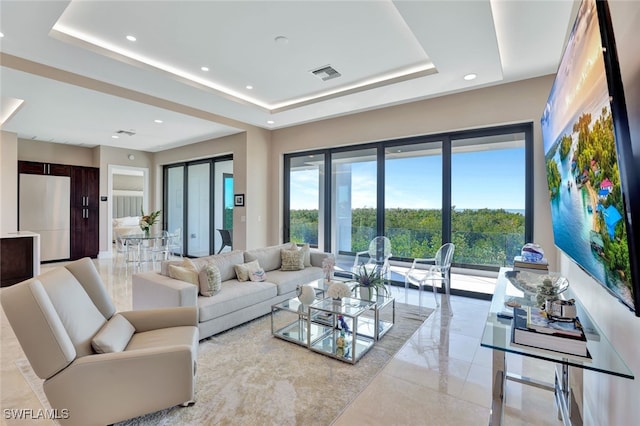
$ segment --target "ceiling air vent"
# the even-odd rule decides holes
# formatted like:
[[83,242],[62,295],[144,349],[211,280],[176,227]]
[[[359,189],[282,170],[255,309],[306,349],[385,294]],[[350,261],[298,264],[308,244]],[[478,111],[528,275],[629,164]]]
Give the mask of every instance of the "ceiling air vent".
[[117,134],[130,136],[134,136],[136,133],[133,131],[121,130],[119,130],[115,132]]
[[336,78],[342,76],[339,72],[329,65],[327,65],[311,71],[312,74],[324,81]]

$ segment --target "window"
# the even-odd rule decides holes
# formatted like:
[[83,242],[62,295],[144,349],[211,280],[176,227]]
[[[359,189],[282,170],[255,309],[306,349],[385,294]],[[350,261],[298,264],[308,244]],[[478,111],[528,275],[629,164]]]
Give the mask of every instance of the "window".
[[233,159],[229,156],[208,159],[164,166],[164,226],[168,231],[185,230],[181,234],[183,239],[182,244],[184,254],[196,257],[215,253],[222,244],[222,240],[216,229],[233,229]]
[[338,265],[346,269],[356,252],[367,250],[369,242],[376,236],[385,235],[392,241],[392,260],[409,261],[417,257],[432,257],[443,243],[452,242],[456,244],[454,267],[495,270],[510,263],[524,243],[532,241],[532,123],[521,124],[433,135],[304,153],[285,155],[284,241],[317,243],[319,248],[336,254]]
[[352,253],[367,250],[370,242],[377,234],[377,155],[375,147],[370,149],[333,153],[331,157],[332,176],[331,191],[332,218],[333,230],[332,240],[338,253]]
[[287,194],[289,200],[288,207],[288,214],[285,220],[288,224],[289,230],[289,241],[297,243],[307,243],[314,247],[322,247],[323,237],[319,232],[321,224],[319,221],[320,213],[324,207],[324,194],[322,190],[324,182],[324,156],[320,154],[309,154],[302,156],[289,158],[288,173],[289,190]]
[[390,146],[385,149],[385,209],[384,213],[385,235],[391,240],[394,258],[420,258],[431,257],[442,244],[442,141],[437,142]]
[[452,208],[451,216],[452,240],[456,246],[456,262],[464,264],[489,266],[504,265],[511,262],[514,256],[518,255],[525,242],[525,166],[525,142],[524,133],[503,134],[452,140],[451,156]]

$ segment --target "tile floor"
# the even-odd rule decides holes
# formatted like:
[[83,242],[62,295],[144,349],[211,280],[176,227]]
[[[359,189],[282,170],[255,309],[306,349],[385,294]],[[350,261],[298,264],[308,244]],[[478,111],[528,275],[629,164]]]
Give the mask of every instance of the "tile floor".
[[[491,351],[479,345],[490,302],[454,296],[450,302],[454,315],[450,317],[447,304],[437,309],[424,323],[362,393],[335,420],[334,425],[488,425],[491,396]],[[34,424],[29,422],[6,419],[4,409],[21,408],[40,408],[39,402],[16,367],[14,361],[25,357],[3,311],[1,320],[0,391],[1,414],[0,425],[15,425]],[[504,425],[558,425],[552,393],[513,382],[507,382]],[[100,273],[119,311],[131,309],[131,268],[126,269],[113,263],[111,259],[95,260]],[[549,363],[515,356],[507,356],[508,371],[548,381],[553,381],[553,366]],[[398,302],[418,304],[418,291],[395,287],[391,289]],[[422,306],[436,308],[433,293],[425,292],[422,296]],[[41,419],[37,424],[47,425],[52,423]],[[43,272],[57,265],[44,265]]]

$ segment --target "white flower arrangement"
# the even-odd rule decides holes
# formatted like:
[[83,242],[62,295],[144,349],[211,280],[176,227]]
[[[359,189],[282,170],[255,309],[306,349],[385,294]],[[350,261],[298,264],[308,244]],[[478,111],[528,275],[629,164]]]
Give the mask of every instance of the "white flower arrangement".
[[329,287],[327,291],[328,296],[334,299],[340,299],[346,297],[350,297],[352,293],[350,287],[346,283],[342,282],[333,282]]

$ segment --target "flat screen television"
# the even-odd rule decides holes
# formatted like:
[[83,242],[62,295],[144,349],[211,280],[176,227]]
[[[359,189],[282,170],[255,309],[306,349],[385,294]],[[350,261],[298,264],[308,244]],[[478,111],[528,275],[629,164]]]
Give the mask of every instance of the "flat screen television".
[[560,63],[541,121],[554,239],[554,244],[619,300],[640,316],[639,226],[640,190],[638,165],[633,165],[633,155],[621,78],[608,5],[605,1],[583,0]]

